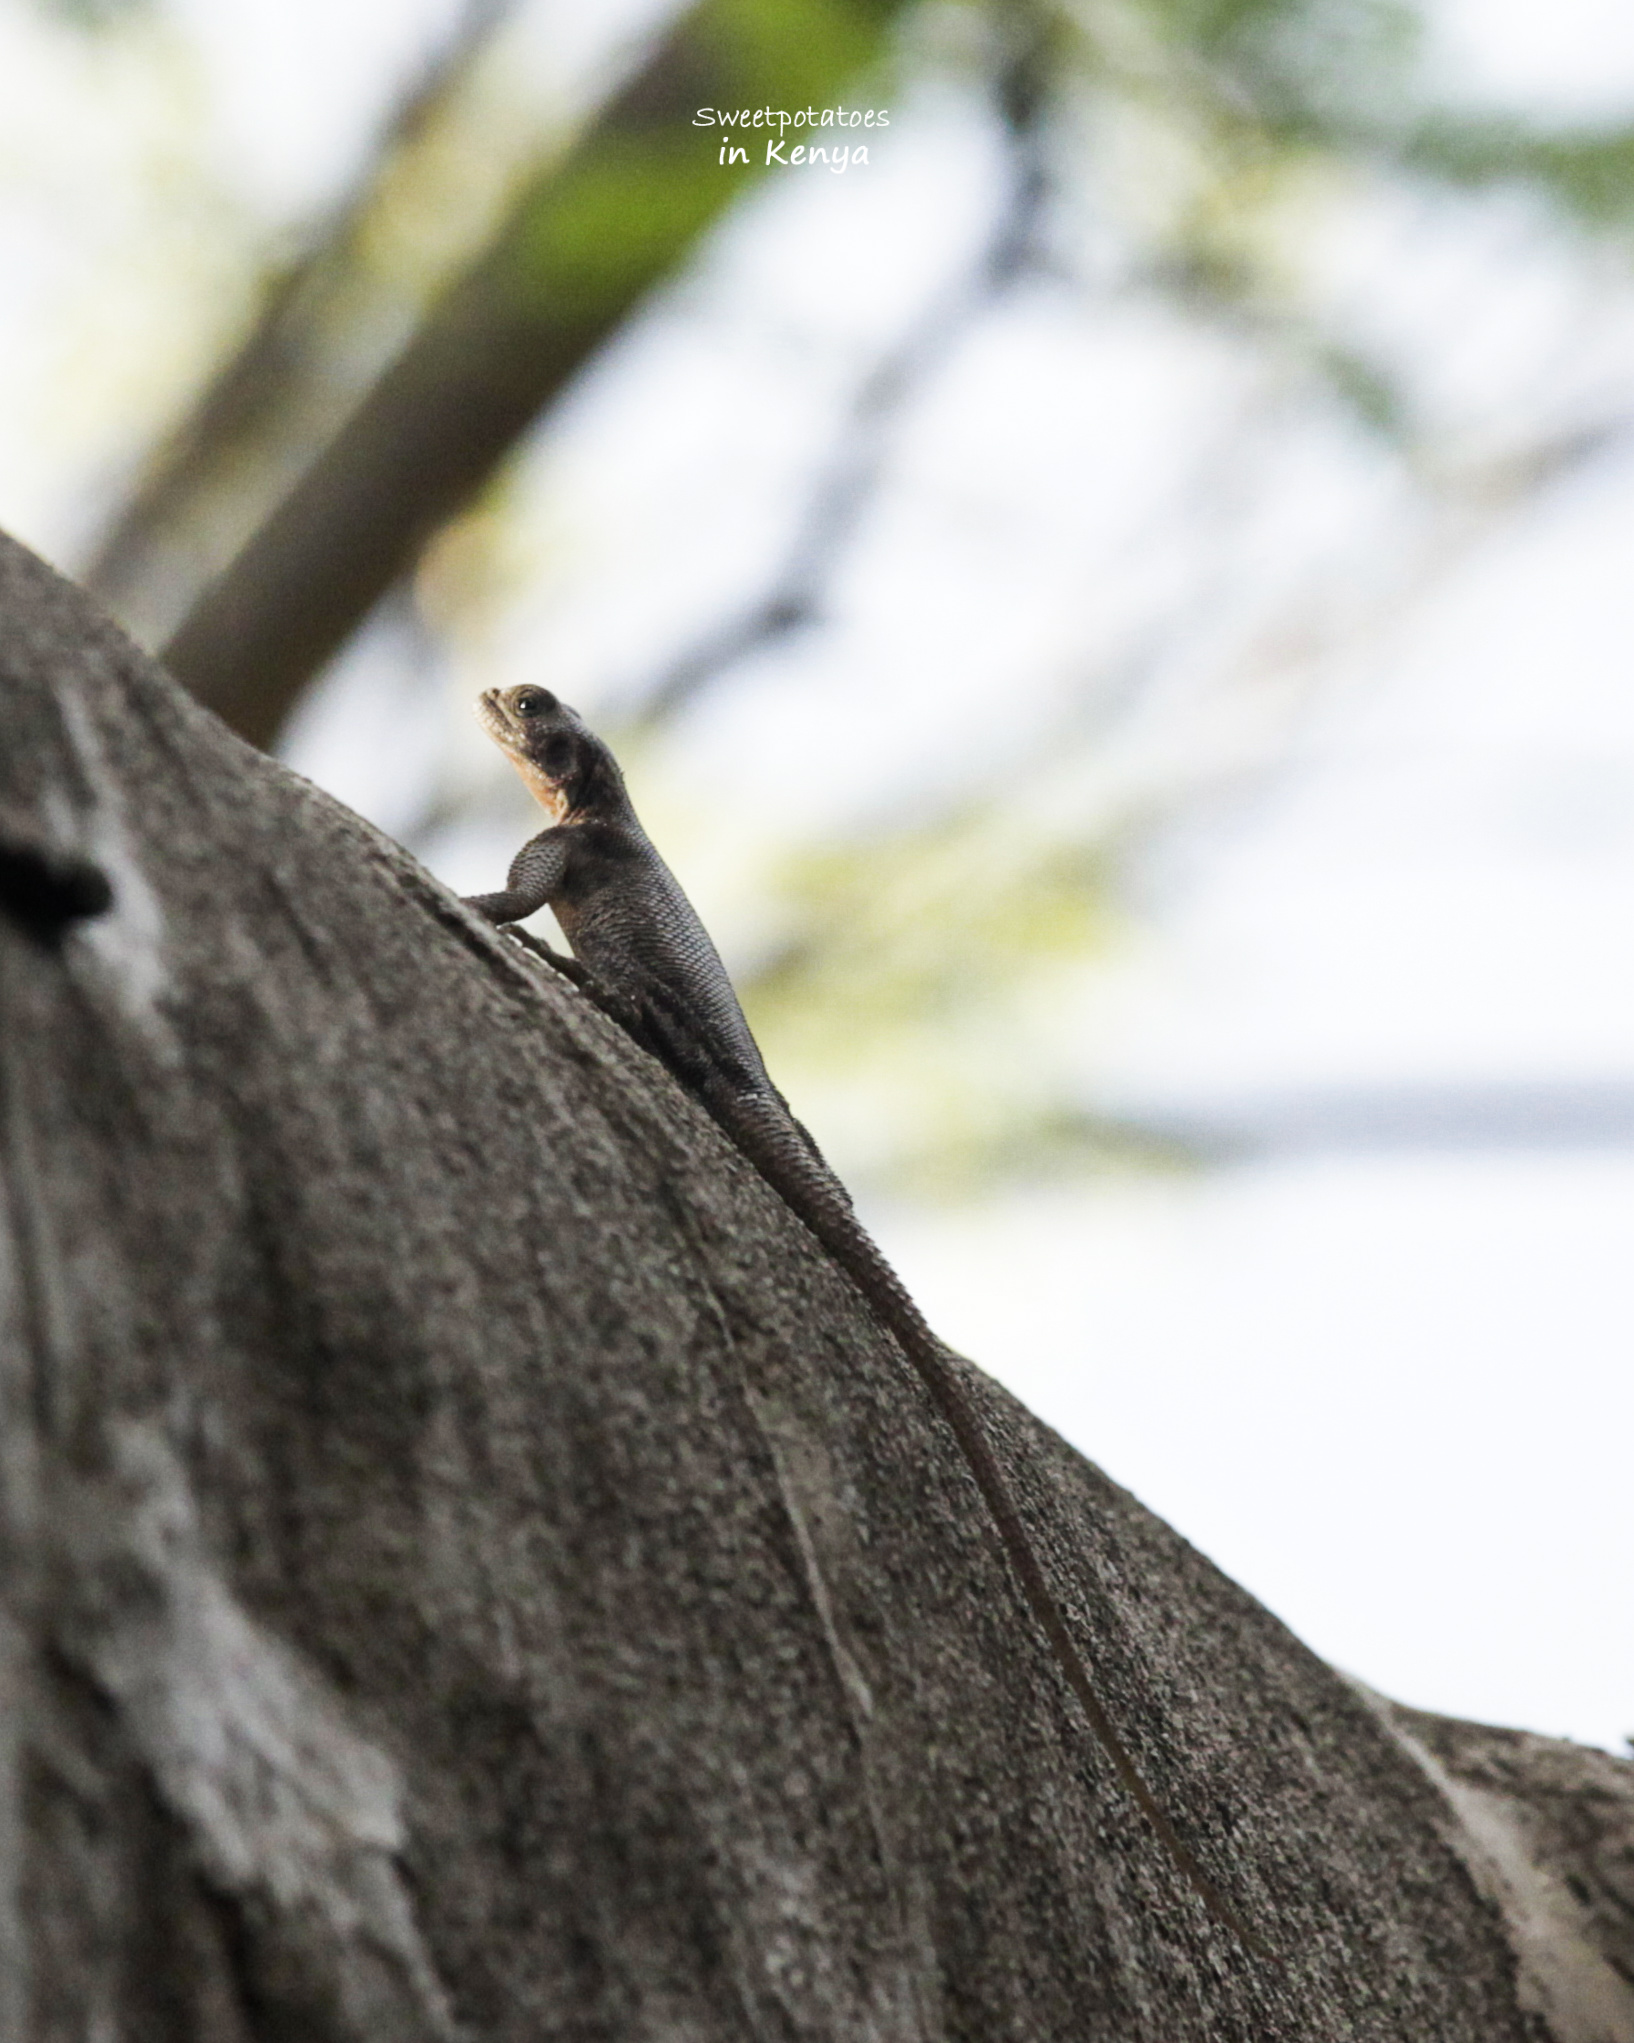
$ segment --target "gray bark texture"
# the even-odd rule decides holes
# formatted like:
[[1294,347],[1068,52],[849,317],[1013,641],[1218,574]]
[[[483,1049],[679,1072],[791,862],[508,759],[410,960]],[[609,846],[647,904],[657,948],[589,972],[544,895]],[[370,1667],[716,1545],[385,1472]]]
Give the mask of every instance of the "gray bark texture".
[[1114,1720],[1177,1829],[1270,1952],[1253,1954],[1208,1917],[1114,1777],[1024,1612],[966,1468],[909,1370],[835,1267],[713,1125],[575,989],[476,920],[395,845],[230,734],[30,555],[0,545],[0,1334],[4,1561],[0,1639],[0,2038],[5,2043],[454,2043],[454,2039],[873,2039],[1282,2043],[1627,2043],[1634,2038],[1634,1768],[1597,1751],[1405,1713],[1347,1683],[1138,1503],[972,1370],[981,1416]]

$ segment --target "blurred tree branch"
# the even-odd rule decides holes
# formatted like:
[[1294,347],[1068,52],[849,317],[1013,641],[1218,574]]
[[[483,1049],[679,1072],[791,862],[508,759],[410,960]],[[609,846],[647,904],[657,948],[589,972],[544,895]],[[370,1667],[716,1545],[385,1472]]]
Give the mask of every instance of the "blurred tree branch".
[[198,695],[255,742],[268,743],[304,684],[338,649],[442,523],[472,498],[534,419],[655,284],[675,269],[741,186],[716,163],[710,136],[690,125],[697,106],[823,103],[876,56],[899,0],[806,0],[794,10],[763,0],[708,0],[685,15],[569,152],[530,180],[485,250],[446,291],[399,354],[185,616],[164,650],[168,662]]
[[85,580],[137,635],[151,642],[165,637],[223,556],[217,549],[249,534],[269,495],[285,486],[316,439],[338,426],[348,397],[357,394],[338,356],[359,353],[358,328],[382,325],[382,284],[363,246],[377,222],[381,189],[414,153],[467,79],[472,65],[517,0],[469,0],[451,32],[398,99],[364,168],[297,255],[270,278],[255,325],[156,451],[133,492],[118,510],[85,570]]
[[[87,578],[139,634],[166,645],[172,667],[249,737],[268,743],[305,682],[340,646],[438,528],[477,493],[527,427],[658,281],[677,268],[738,187],[689,123],[695,105],[823,99],[872,57],[900,0],[809,0],[786,18],[766,0],[710,0],[689,10],[565,156],[534,164],[480,254],[434,301],[358,310],[360,255],[380,190],[452,99],[511,0],[476,0],[391,121],[374,163],[309,252],[275,282],[255,331],[207,389],[109,532]],[[1204,148],[1234,162],[1366,147],[1439,179],[1479,182],[1509,165],[1548,181],[1560,149],[1514,150],[1514,136],[1466,124],[1359,128],[1355,88],[1326,83],[1312,61],[1316,24],[1340,18],[1369,79],[1399,60],[1407,32],[1399,9],[1252,1],[1175,23],[1164,9],[1128,9],[1122,32],[1033,6],[998,18],[1007,46],[997,82],[1013,159],[1008,196],[975,270],[929,307],[865,379],[769,588],[664,665],[637,712],[645,722],[665,719],[738,661],[808,623],[887,458],[889,423],[1026,259],[1045,183],[1039,128],[1044,92],[1076,64],[1097,92],[1150,100],[1157,77]],[[1231,208],[1212,203],[1177,228],[1168,287],[1264,319],[1232,246]],[[1384,421],[1396,400],[1387,377],[1342,344],[1318,347],[1332,378],[1368,416]],[[1595,178],[1626,181],[1624,153],[1613,139],[1586,145]],[[1126,33],[1140,19],[1164,32],[1149,48]],[[396,358],[382,363],[381,334],[402,338]]]

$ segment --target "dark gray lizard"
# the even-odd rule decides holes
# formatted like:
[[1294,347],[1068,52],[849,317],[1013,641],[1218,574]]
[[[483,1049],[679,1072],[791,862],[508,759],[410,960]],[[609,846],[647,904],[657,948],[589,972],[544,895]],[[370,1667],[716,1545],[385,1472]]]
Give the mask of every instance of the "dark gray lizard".
[[1116,1773],[1207,1910],[1253,1951],[1262,1948],[1185,1845],[1141,1776],[1101,1702],[1046,1578],[960,1375],[967,1365],[940,1342],[851,1208],[849,1197],[772,1083],[714,944],[639,823],[613,753],[574,713],[543,688],[527,684],[480,697],[480,718],[553,821],[516,855],[504,891],[471,898],[467,904],[495,924],[510,924],[550,906],[575,955],[571,964],[548,952],[633,1038],[669,1068],[849,1276],[880,1323],[894,1337],[953,1435],[991,1517],[1023,1597]]

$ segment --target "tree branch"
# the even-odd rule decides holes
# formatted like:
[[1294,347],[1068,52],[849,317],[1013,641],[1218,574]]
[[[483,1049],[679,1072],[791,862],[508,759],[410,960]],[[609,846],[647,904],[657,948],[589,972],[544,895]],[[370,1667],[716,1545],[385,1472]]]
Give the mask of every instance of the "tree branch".
[[553,164],[528,186],[489,247],[445,295],[403,351],[178,627],[164,654],[176,675],[253,742],[269,743],[301,687],[338,649],[439,527],[473,498],[526,429],[648,292],[683,260],[740,187],[691,123],[696,107],[829,98],[874,54],[898,0],[806,0],[798,38],[779,17],[780,0],[703,0],[666,39],[560,164]]
[[359,251],[385,177],[418,143],[455,94],[515,0],[468,0],[450,33],[392,107],[365,168],[310,238],[307,248],[271,280],[254,326],[153,456],[135,490],[115,515],[84,572],[85,583],[140,633],[167,636],[198,589],[180,563],[207,562],[209,539],[233,521],[227,499],[277,487],[292,462],[310,450],[301,445],[345,386],[331,332],[339,303],[357,291]]

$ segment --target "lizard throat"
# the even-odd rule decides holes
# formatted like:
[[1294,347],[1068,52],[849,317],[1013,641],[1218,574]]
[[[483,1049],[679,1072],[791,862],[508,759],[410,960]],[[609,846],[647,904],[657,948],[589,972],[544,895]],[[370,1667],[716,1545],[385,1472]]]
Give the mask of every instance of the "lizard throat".
[[507,755],[533,797],[545,811],[554,825],[559,825],[567,821],[568,805],[566,793],[529,759],[507,747]]

